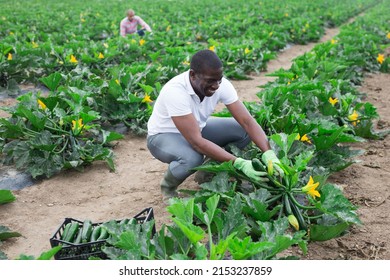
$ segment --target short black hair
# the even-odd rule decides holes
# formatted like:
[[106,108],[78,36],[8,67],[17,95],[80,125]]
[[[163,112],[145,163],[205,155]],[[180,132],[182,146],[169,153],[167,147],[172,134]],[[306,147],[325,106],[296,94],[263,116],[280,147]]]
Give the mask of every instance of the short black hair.
[[216,53],[210,50],[206,49],[207,50],[201,50],[194,54],[191,60],[190,67],[195,73],[199,73],[203,71],[207,68],[215,69],[219,69],[223,67],[223,65]]

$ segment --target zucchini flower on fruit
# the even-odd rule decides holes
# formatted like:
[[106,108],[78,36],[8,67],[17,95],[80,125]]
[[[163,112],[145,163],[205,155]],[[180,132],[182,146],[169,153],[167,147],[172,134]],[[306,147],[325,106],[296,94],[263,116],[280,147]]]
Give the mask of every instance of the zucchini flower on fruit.
[[103,59],[104,57],[104,55],[100,52],[98,57],[99,59]]
[[356,123],[360,121],[356,119],[359,117],[357,116],[359,116],[357,112],[356,111],[355,109],[352,114],[348,116],[348,119],[353,122],[351,123],[355,126],[358,124]]
[[389,40],[390,38],[390,32],[386,34],[388,35],[386,36]]
[[8,60],[12,60],[13,58],[11,53],[8,53],[7,61]]
[[377,60],[381,65],[383,63],[384,59],[384,55],[382,54],[378,54]]
[[152,102],[152,101],[149,95],[147,94],[145,94],[144,99],[143,97],[142,103],[148,103]]
[[273,164],[272,160],[268,160],[267,169],[269,175],[272,176],[274,172]]
[[209,47],[209,51],[210,50],[214,52],[215,50],[215,46],[213,45]]
[[295,229],[296,230],[298,231],[299,229],[299,224],[297,218],[293,215],[289,215],[288,218],[288,220],[291,226],[293,226]]
[[320,197],[320,193],[315,189],[319,186],[319,182],[315,183],[312,177],[311,175],[309,181],[306,186],[301,189],[302,191],[310,195],[314,198],[316,197]]
[[71,55],[70,62],[73,63],[77,64],[78,62],[78,61],[74,55]]
[[39,106],[42,110],[44,110],[48,107],[43,103],[45,102],[43,102],[39,99],[38,98],[37,102]]
[[339,98],[335,98],[329,97],[328,102],[329,100],[329,103],[333,106],[337,103],[338,103],[339,100],[337,99]]

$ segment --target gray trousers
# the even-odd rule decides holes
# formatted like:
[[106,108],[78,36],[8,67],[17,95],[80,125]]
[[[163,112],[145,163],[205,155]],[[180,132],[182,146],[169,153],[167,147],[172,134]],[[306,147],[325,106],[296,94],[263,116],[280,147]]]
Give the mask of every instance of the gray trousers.
[[[204,156],[195,150],[180,133],[162,133],[147,137],[147,147],[153,156],[162,162],[169,164],[169,169],[174,176],[179,180],[183,180],[196,171],[190,169],[201,165],[204,160]],[[226,147],[228,144],[232,144],[241,149],[248,145],[250,141],[249,135],[245,131],[234,118],[226,118],[213,117],[209,118],[205,127],[202,129],[202,137],[222,147]]]

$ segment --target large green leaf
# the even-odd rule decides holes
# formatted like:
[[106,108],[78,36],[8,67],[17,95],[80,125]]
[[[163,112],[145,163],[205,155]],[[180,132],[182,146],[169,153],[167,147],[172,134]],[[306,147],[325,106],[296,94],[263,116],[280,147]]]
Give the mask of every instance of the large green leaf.
[[362,224],[356,212],[357,207],[355,206],[347,199],[339,188],[332,184],[327,184],[321,187],[321,193],[320,202],[316,202],[316,207],[325,213],[332,215],[344,222],[356,224]]
[[11,191],[9,190],[0,190],[0,205],[2,204],[9,203],[15,201],[16,198],[15,197]]
[[57,88],[62,78],[62,76],[60,73],[56,72],[53,73],[49,75],[50,76],[40,78],[40,81],[44,83],[46,87],[50,89],[51,91],[55,91]]

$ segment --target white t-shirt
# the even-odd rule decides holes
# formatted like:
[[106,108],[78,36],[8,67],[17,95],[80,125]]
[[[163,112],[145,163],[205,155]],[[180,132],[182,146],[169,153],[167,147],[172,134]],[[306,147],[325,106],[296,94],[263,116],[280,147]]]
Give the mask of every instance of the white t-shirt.
[[171,117],[188,115],[192,113],[198,123],[200,131],[205,127],[207,119],[214,111],[218,103],[221,102],[227,105],[231,104],[238,100],[238,96],[236,91],[232,84],[225,78],[222,78],[222,81],[217,91],[210,97],[205,97],[201,103],[200,100],[194,91],[190,83],[189,74],[189,70],[173,78],[164,85],[154,105],[152,114],[148,122],[148,135],[153,135],[161,133],[180,133],[173,122]]

